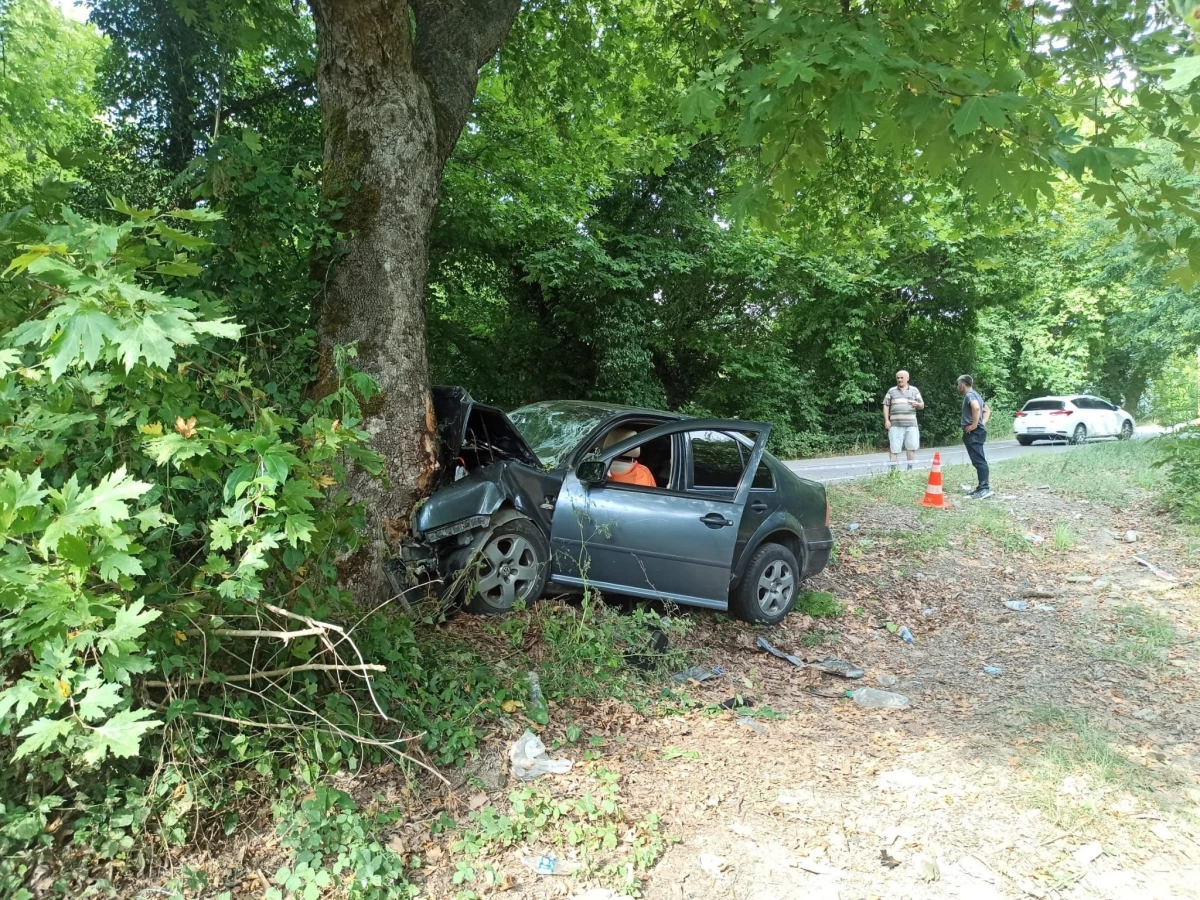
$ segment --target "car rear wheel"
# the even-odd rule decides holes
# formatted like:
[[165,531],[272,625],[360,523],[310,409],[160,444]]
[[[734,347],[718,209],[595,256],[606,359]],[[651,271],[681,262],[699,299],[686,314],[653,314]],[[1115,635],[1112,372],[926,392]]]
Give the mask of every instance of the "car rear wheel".
[[544,535],[527,517],[517,517],[501,524],[490,533],[480,548],[469,558],[462,561],[455,572],[449,575],[449,590],[456,595],[465,594],[467,610],[479,614],[492,614],[510,611],[517,602],[532,603],[540,597],[545,588],[549,573],[549,545]]
[[1133,423],[1129,420],[1125,420],[1122,424],[1118,437],[1121,440],[1128,440],[1133,436],[1134,430]]
[[1019,435],[1015,437],[1017,441],[1021,446],[1029,446],[1033,443],[1034,439],[1032,437],[1023,435]]
[[1085,425],[1081,423],[1074,428],[1070,442],[1077,445],[1085,443],[1087,438],[1087,430]]
[[760,547],[751,558],[741,582],[731,599],[730,610],[736,617],[748,622],[772,625],[781,622],[794,606],[800,585],[800,568],[794,554],[787,548],[779,544],[769,543]]

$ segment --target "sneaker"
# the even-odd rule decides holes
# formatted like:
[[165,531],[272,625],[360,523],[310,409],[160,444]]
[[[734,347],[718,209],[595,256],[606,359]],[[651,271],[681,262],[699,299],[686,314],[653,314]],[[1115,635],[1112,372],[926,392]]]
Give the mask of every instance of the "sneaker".
[[979,489],[970,496],[975,499],[981,500],[986,499],[992,496],[994,492],[988,487],[984,487]]

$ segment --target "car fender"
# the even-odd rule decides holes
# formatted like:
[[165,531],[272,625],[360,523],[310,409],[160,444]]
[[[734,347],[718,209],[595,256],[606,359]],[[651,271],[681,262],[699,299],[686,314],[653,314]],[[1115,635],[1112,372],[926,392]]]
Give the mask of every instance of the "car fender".
[[504,506],[510,506],[533,521],[548,537],[550,519],[561,483],[561,475],[546,473],[517,461],[507,460],[472,471],[458,481],[439,489],[417,510],[414,520],[414,531],[418,537],[426,537],[429,533],[468,519],[491,516]]
[[750,559],[768,537],[782,531],[791,537],[792,544],[789,548],[797,555],[802,571],[806,570],[809,553],[808,543],[801,523],[793,514],[783,509],[778,509],[764,520],[746,543],[731,571],[731,590],[740,583]]

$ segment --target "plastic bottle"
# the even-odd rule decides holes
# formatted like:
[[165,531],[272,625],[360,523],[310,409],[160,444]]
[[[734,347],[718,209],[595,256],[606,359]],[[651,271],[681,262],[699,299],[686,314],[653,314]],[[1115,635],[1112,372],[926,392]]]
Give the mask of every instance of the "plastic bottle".
[[898,636],[906,643],[913,644],[915,639],[911,632],[906,626],[902,626],[898,632]]
[[527,674],[530,696],[528,712],[529,716],[533,721],[545,724],[549,719],[548,711],[537,673],[530,670]]
[[1016,600],[1005,601],[1005,605],[1008,609],[1016,611],[1026,611],[1028,608],[1026,601]]
[[847,692],[847,696],[854,700],[857,705],[869,708],[906,708],[909,704],[908,698],[900,694],[868,687],[864,687]]

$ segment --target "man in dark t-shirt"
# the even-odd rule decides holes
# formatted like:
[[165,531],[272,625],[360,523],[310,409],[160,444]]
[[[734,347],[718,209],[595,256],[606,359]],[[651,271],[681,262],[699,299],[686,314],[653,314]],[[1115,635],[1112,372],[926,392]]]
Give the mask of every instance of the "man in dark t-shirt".
[[973,388],[973,378],[969,375],[961,375],[957,381],[957,390],[964,397],[960,422],[963,430],[963,441],[972,464],[977,471],[978,483],[976,490],[967,496],[974,499],[985,499],[993,494],[989,482],[990,471],[984,454],[984,444],[987,436],[986,425],[990,418],[991,410],[980,393]]

